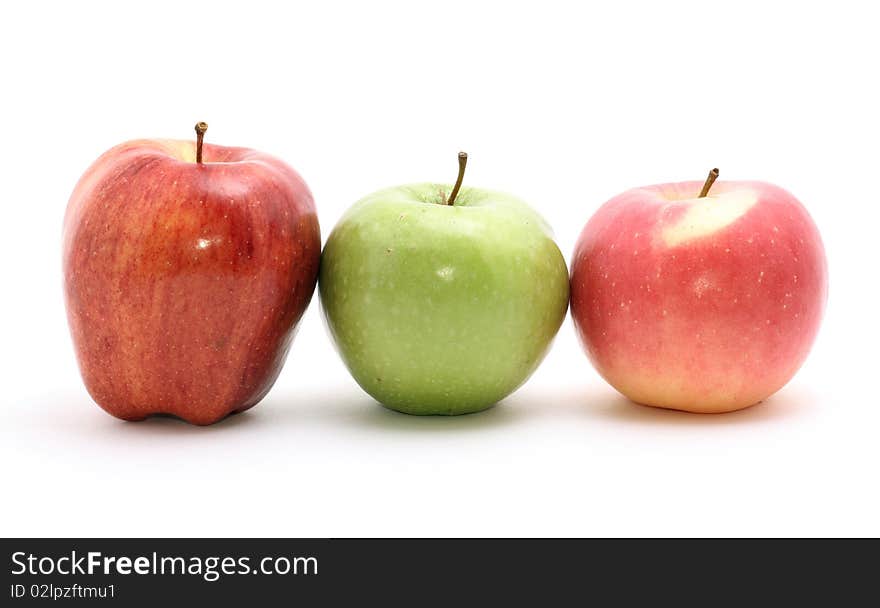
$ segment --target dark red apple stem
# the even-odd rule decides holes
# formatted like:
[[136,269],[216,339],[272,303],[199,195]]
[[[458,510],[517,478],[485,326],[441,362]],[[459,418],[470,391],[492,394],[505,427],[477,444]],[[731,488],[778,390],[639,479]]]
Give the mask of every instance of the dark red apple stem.
[[203,122],[198,122],[195,126],[196,135],[197,139],[196,144],[196,163],[201,164],[202,162],[202,151],[203,145],[204,135],[208,127],[207,123]]
[[457,178],[452,191],[447,201],[447,205],[453,206],[462,184],[467,163],[467,153],[461,151],[458,155],[459,169]]
[[703,186],[698,198],[702,198],[707,196],[709,191],[716,180],[719,176],[719,168],[713,168],[709,173],[707,178]]

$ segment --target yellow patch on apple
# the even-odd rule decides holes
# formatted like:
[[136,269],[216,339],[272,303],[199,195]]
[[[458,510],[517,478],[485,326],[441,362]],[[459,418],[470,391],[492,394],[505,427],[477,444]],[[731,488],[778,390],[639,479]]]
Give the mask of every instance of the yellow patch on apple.
[[755,193],[750,190],[737,190],[684,201],[674,201],[673,205],[687,205],[687,209],[675,223],[665,227],[662,231],[662,237],[665,244],[670,248],[692,240],[710,235],[729,225],[744,215],[750,208],[756,204],[758,199]]

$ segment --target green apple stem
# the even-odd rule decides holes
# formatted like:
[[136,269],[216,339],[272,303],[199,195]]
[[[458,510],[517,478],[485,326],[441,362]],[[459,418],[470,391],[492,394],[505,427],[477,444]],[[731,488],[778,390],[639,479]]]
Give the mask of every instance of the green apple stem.
[[196,137],[197,137],[196,144],[196,163],[201,164],[202,162],[202,151],[203,145],[204,135],[208,127],[207,123],[203,122],[199,122],[195,125]]
[[719,176],[719,168],[713,168],[709,173],[707,178],[698,197],[699,198],[703,198],[707,196],[712,186],[716,180]]
[[468,157],[466,152],[459,152],[458,157],[459,169],[457,178],[452,191],[447,200],[447,205],[451,206],[453,205],[461,187],[463,180]]

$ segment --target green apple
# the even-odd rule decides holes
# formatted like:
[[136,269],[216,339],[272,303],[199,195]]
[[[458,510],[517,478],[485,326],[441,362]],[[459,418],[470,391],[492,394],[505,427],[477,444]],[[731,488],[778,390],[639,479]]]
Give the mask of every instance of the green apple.
[[323,251],[319,283],[321,301],[329,331],[344,362],[359,385],[376,400],[392,409],[412,414],[456,415],[479,411],[494,405],[524,383],[543,359],[566,314],[569,294],[568,271],[547,223],[525,203],[509,194],[461,186],[467,156],[461,153],[456,186],[427,183],[388,188],[365,197],[348,210],[331,233]]

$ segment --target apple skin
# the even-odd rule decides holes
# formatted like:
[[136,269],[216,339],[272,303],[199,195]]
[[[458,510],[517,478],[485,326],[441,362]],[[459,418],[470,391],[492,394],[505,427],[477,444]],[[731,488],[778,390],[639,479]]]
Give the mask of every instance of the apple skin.
[[320,234],[313,198],[302,178],[282,161],[249,149],[204,145],[203,164],[195,164],[195,143],[169,140],[136,140],[116,146],[100,157],[81,178],[68,202],[63,231],[63,274],[68,320],[81,373],[90,396],[108,413],[126,420],[140,420],[155,414],[170,414],[204,426],[254,406],[270,389],[282,367],[298,323],[314,291],[319,266]]
[[576,245],[571,268],[572,318],[585,351],[603,378],[634,402],[658,407],[709,413],[738,410],[760,402],[785,385],[803,363],[817,334],[827,298],[827,264],[819,232],[804,207],[788,191],[763,182],[717,182],[705,199],[696,198],[703,183],[689,182],[633,189],[606,202],[587,223]]
[[360,387],[386,407],[413,415],[451,415],[471,413],[491,407],[523,384],[543,359],[566,314],[568,301],[568,276],[565,262],[545,222],[524,203],[507,194],[462,187],[453,207],[442,204],[451,187],[437,184],[418,184],[379,191],[361,200],[346,213],[331,233],[324,249],[319,286],[327,327],[343,360]]

